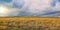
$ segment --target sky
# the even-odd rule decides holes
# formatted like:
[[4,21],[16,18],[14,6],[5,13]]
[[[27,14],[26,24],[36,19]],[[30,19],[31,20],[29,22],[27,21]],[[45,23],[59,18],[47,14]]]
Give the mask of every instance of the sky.
[[0,16],[60,16],[60,0],[0,0]]

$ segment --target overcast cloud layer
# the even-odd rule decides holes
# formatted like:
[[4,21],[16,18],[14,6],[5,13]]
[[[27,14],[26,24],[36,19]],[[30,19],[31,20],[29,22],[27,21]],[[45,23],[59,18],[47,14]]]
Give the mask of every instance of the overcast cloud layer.
[[9,9],[10,13],[9,11],[7,14],[1,14],[4,16],[60,16],[60,0],[0,0],[0,5],[2,5],[10,8]]

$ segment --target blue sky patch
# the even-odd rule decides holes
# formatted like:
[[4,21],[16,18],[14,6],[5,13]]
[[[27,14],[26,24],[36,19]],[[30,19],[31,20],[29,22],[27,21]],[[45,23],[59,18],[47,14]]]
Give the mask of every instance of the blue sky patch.
[[12,1],[13,0],[0,0],[0,3],[8,3]]

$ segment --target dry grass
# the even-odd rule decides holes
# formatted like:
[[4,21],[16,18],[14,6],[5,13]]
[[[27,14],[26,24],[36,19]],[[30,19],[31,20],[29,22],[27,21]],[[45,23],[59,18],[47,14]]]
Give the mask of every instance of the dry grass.
[[[45,17],[33,16],[11,16],[13,17],[9,16],[11,17],[0,17],[0,29],[2,30],[10,30],[8,29],[13,30],[60,30],[60,17]],[[3,29],[1,29],[1,28],[2,28]]]

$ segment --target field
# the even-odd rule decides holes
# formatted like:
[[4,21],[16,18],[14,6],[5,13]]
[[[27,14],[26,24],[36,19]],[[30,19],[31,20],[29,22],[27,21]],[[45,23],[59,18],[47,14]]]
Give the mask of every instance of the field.
[[9,17],[0,17],[0,30],[60,30],[60,17],[45,17],[33,16],[11,16]]

